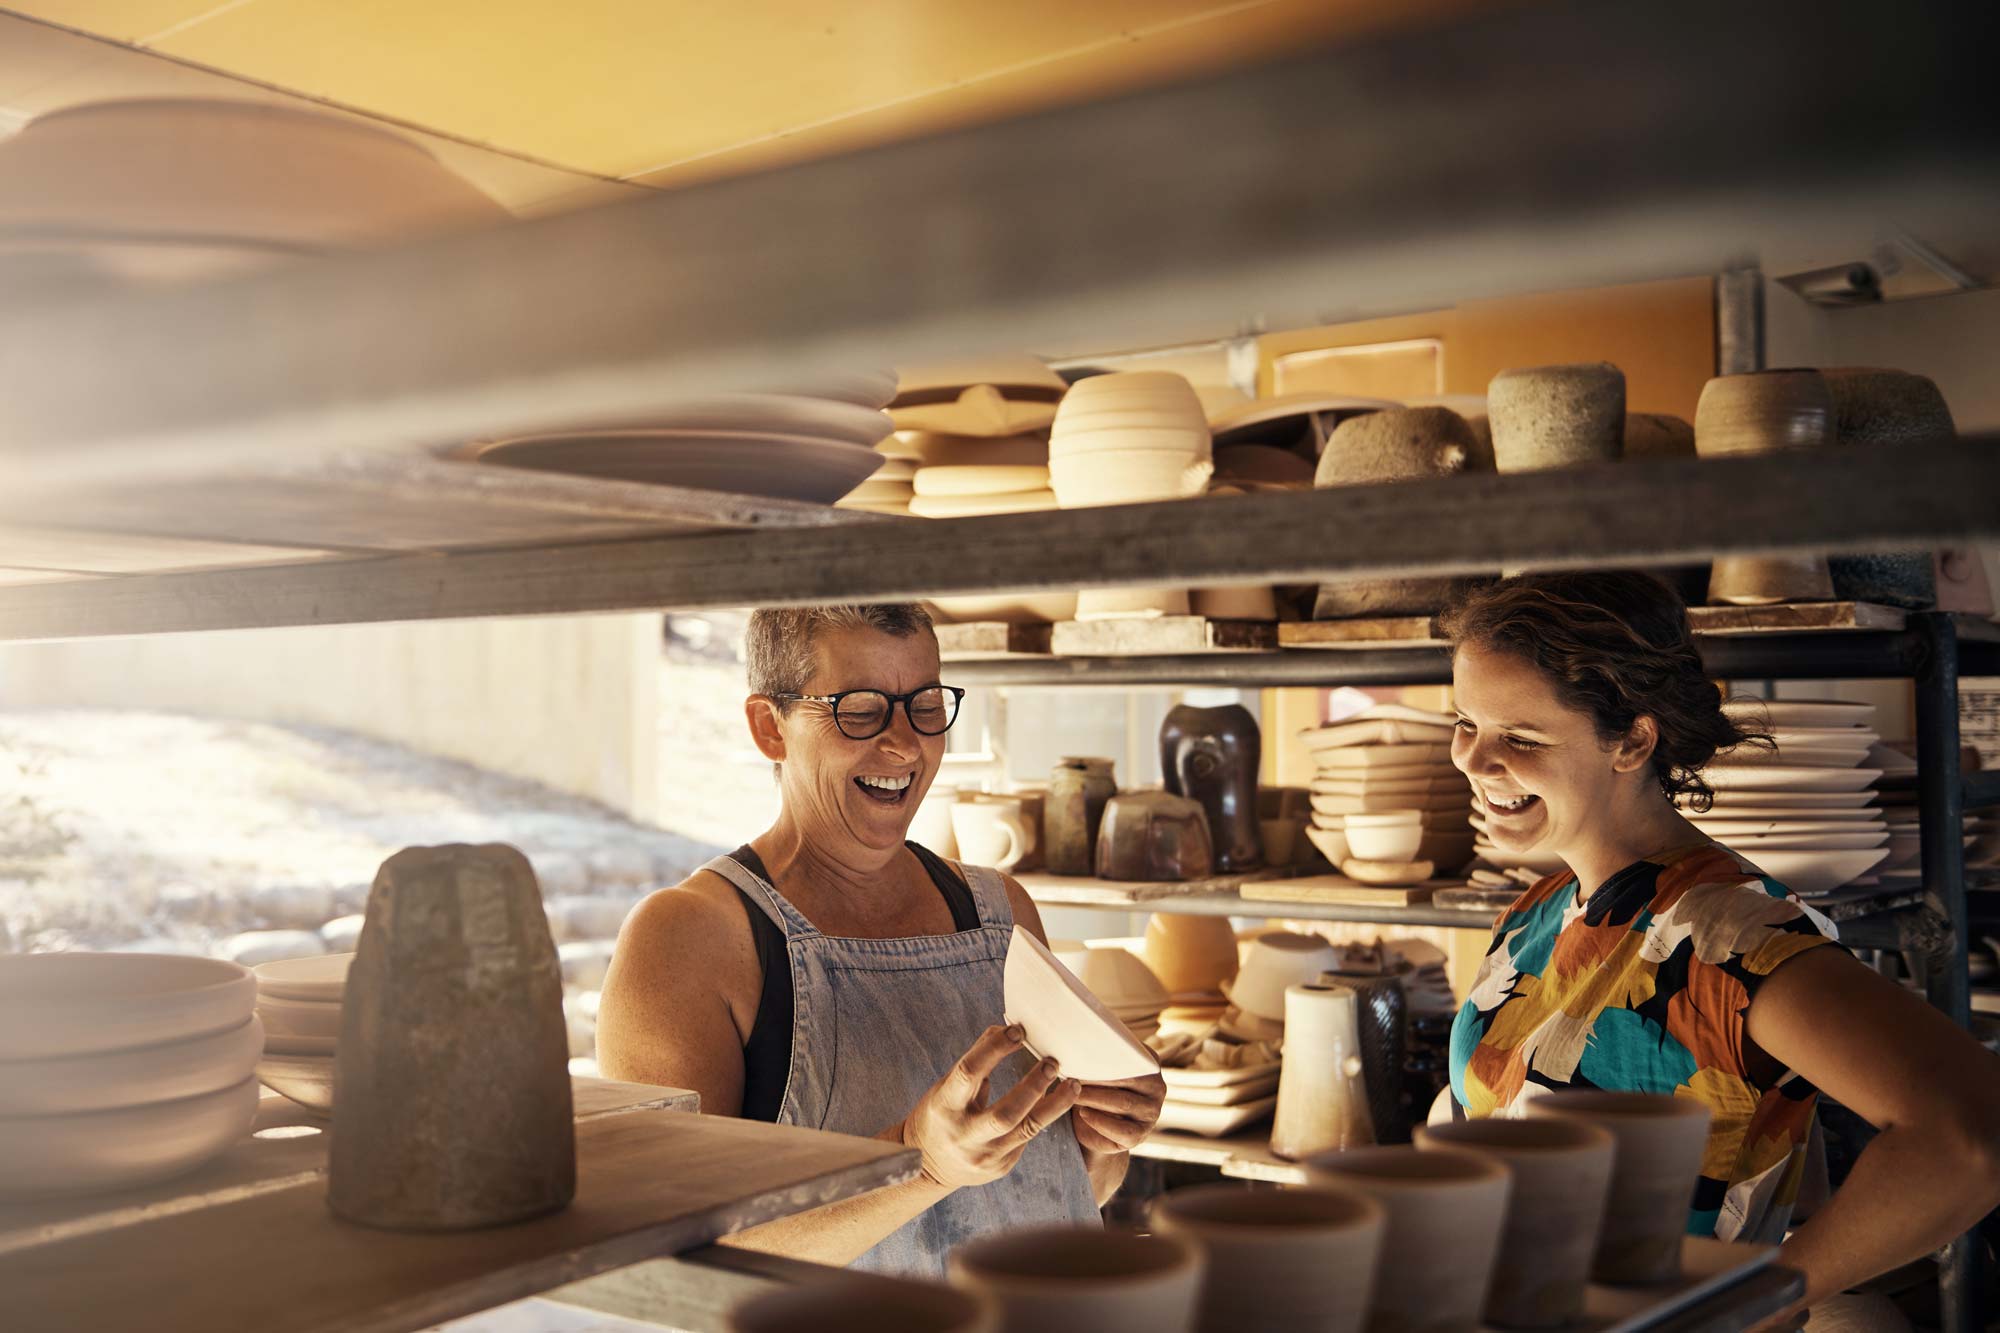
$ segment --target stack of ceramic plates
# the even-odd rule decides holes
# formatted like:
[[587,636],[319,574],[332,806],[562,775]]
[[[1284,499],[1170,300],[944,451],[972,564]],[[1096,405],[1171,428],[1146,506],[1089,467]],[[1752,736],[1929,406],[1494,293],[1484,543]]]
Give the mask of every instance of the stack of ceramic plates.
[[[866,373],[777,387],[768,392],[720,394],[684,399],[637,422],[589,423],[570,430],[461,446],[448,452],[454,459],[613,480],[823,504],[870,493],[860,488],[885,467],[885,457],[875,447],[893,431],[890,418],[880,409],[897,388],[893,374]],[[885,482],[875,495],[908,501],[906,480]]]
[[1068,386],[1062,378],[1034,356],[1022,354],[986,357],[968,361],[905,366],[899,368],[900,388],[888,407],[897,430],[978,439],[995,439],[1048,430]]
[[[1316,460],[1338,423],[1357,415],[1403,406],[1395,401],[1318,393],[1298,393],[1228,405],[1210,417],[1219,474],[1223,471],[1221,455],[1225,449],[1247,445],[1265,445],[1295,453],[1308,460]],[[1313,478],[1309,470],[1306,480],[1309,487]]]
[[[1051,431],[1049,468],[1057,501],[1064,509],[1184,499],[1205,494],[1213,468],[1209,431],[1199,398],[1185,377],[1166,372],[1119,372],[1080,380],[1063,400]],[[1144,617],[1188,614],[1189,602],[1186,588],[1088,590],[1079,597],[1077,619]]]
[[1166,989],[1139,956],[1121,944],[1106,943],[1058,953],[1058,957],[1119,1021],[1141,1042],[1159,1032],[1161,1014],[1171,999]]
[[259,1099],[254,1070],[264,1035],[253,1013],[255,986],[249,971],[234,963],[197,957],[117,953],[45,953],[0,956],[0,1197],[95,1192],[161,1181],[191,1170],[239,1141],[251,1129]]
[[1777,744],[1775,751],[1743,745],[1720,756],[1701,773],[1716,793],[1713,807],[1706,812],[1686,811],[1688,818],[1706,833],[1800,896],[1825,895],[1872,874],[1890,857],[1890,832],[1874,788],[1884,771],[1864,764],[1879,738],[1871,728],[1874,705],[1844,701],[1731,699],[1724,709],[1741,725],[1768,732]]
[[[1407,862],[1431,862],[1434,872],[1456,873],[1474,854],[1474,837],[1467,818],[1468,784],[1449,759],[1454,720],[1449,715],[1385,703],[1328,725],[1301,733],[1317,770],[1310,785],[1313,827],[1306,831],[1316,847],[1337,867],[1356,858],[1347,833],[1349,816],[1372,816],[1377,825],[1386,817],[1415,827]],[[1383,849],[1370,844],[1370,857]]]
[[264,1022],[266,1037],[263,1059],[257,1064],[256,1075],[265,1085],[305,1107],[320,1112],[330,1112],[333,1103],[335,1052],[341,1028],[344,989],[353,954],[338,954],[270,962],[256,966],[257,1012]]

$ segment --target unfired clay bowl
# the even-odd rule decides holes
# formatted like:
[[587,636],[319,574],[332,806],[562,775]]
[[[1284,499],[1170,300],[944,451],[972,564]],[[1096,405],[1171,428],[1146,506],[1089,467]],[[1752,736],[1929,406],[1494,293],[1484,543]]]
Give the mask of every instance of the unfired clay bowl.
[[0,1117],[59,1115],[104,1111],[221,1092],[249,1078],[264,1047],[264,1031],[255,1016],[238,1026],[218,1033],[121,1051],[34,1060],[10,1061],[0,1064]]
[[1708,380],[1699,399],[1695,424],[1697,451],[1703,458],[1766,453],[1789,449],[1822,447],[1833,442],[1834,404],[1825,378],[1815,369],[1778,369],[1717,377]]
[[260,1098],[256,1079],[246,1078],[235,1085],[203,1095],[91,1113],[9,1118],[0,1134],[0,1197],[84,1194],[135,1187],[183,1175],[228,1148],[250,1130]]
[[1677,1278],[1691,1200],[1707,1147],[1710,1112],[1706,1106],[1689,1098],[1597,1091],[1566,1091],[1535,1097],[1527,1102],[1526,1115],[1579,1121],[1609,1131],[1616,1145],[1608,1205],[1592,1272],[1597,1281],[1616,1284],[1660,1283]]
[[1503,472],[1519,472],[1615,461],[1621,456],[1625,431],[1625,378],[1616,366],[1605,363],[1548,366],[1504,371],[1491,380],[1486,397],[1496,467]]
[[1092,1227],[1051,1226],[1015,1230],[979,1238],[957,1248],[949,1258],[952,1284],[987,1294],[1001,1305],[1003,1333],[1192,1333],[1205,1260],[1199,1247],[1186,1237],[1166,1235],[1141,1236],[1122,1231]]
[[1336,967],[1339,955],[1330,943],[1320,936],[1269,930],[1255,937],[1243,951],[1239,972],[1226,990],[1232,1004],[1252,1015],[1282,1023],[1285,1016],[1285,993],[1291,986],[1315,982],[1321,973]]
[[1507,1167],[1513,1182],[1494,1283],[1485,1308],[1488,1322],[1511,1328],[1556,1328],[1580,1316],[1608,1195],[1614,1156],[1614,1141],[1607,1131],[1580,1120],[1487,1118],[1416,1128],[1415,1145],[1421,1150],[1458,1149],[1494,1159]]
[[247,968],[222,960],[176,955],[77,952],[0,955],[0,1061],[70,1057],[165,1043],[238,1028],[250,1019],[256,996],[256,980]]
[[1200,1333],[1353,1333],[1362,1325],[1380,1251],[1384,1219],[1381,1207],[1359,1192],[1322,1188],[1247,1190],[1234,1182],[1177,1189],[1162,1196],[1151,1211],[1155,1230],[1188,1238],[1204,1247],[1208,1260],[1196,1326]]

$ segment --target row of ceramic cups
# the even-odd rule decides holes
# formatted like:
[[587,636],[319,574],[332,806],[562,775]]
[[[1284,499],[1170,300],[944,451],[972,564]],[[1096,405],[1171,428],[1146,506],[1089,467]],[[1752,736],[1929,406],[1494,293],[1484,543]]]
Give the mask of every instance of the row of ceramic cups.
[[1558,1328],[1580,1317],[1589,1281],[1652,1285],[1678,1277],[1689,1203],[1707,1141],[1708,1111],[1688,1098],[1568,1091],[1530,1100],[1527,1118],[1474,1120],[1419,1128],[1415,1145],[1326,1153],[1307,1160],[1308,1187],[1275,1192],[1225,1185],[1170,1192],[1154,1209],[1152,1235],[1068,1227],[1038,1228],[975,1239],[950,1256],[954,1294],[917,1285],[783,1293],[740,1309],[732,1323],[742,1333],[824,1329],[836,1308],[848,1326],[885,1330],[1031,1330],[1035,1333],[1283,1333],[1405,1329]]

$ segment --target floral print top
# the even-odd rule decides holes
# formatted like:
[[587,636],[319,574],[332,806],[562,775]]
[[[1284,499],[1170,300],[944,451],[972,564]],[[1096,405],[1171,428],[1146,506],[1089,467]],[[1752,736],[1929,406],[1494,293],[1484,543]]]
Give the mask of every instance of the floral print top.
[[1743,1031],[1751,999],[1763,978],[1796,954],[1834,942],[1834,925],[1753,866],[1720,846],[1701,844],[1636,861],[1583,901],[1575,875],[1566,871],[1540,880],[1499,917],[1486,958],[1454,1024],[1449,1051],[1453,1096],[1469,1117],[1518,1116],[1540,1092],[1570,1087],[1658,1093],[1698,1099],[1712,1111],[1709,1143],[1689,1222],[1690,1233],[1773,1244],[1782,1239],[1800,1183],[1817,1090],[1787,1071],[1763,1083],[1746,1066]]

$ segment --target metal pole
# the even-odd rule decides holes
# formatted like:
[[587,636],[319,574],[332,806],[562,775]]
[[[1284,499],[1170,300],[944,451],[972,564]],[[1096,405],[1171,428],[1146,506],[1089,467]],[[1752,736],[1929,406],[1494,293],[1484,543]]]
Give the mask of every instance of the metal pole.
[[[1950,926],[1950,934],[1926,959],[1925,987],[1928,998],[1960,1026],[1969,1026],[1968,919],[1962,838],[1963,790],[1959,761],[1958,662],[1956,626],[1949,613],[1926,613],[1910,617],[1910,625],[1928,650],[1915,676],[1921,862],[1928,906]],[[1977,1333],[1984,1325],[1980,1307],[1981,1240],[1976,1230],[1951,1241],[1939,1254],[1939,1280],[1942,1333]]]

